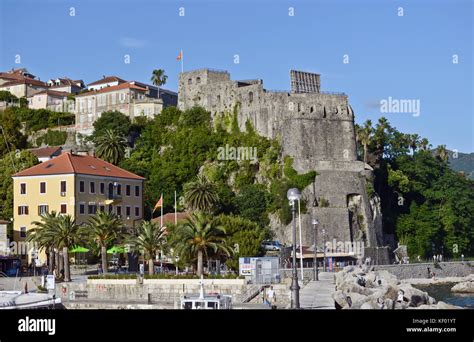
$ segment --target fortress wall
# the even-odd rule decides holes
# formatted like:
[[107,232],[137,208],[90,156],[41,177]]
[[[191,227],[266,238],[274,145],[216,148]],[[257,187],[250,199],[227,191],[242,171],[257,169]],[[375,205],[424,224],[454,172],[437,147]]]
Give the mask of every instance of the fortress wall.
[[[179,91],[179,109],[187,109],[199,104],[214,115],[220,113],[232,113],[235,105],[240,104],[238,119],[240,128],[244,131],[246,121],[250,120],[259,134],[271,138],[281,138],[283,154],[292,156],[294,160],[293,166],[300,173],[316,170],[319,174],[316,179],[315,189],[317,197],[322,197],[329,201],[330,208],[309,208],[308,214],[302,214],[303,230],[303,242],[306,246],[313,243],[311,220],[313,214],[317,216],[323,226],[336,238],[343,241],[349,241],[353,235],[347,203],[348,194],[358,196],[358,215],[363,214],[367,243],[370,247],[375,245],[379,239],[377,230],[372,221],[372,211],[366,191],[364,163],[357,161],[354,122],[354,116],[346,95],[340,94],[276,92],[266,91],[261,82],[239,87],[238,81],[231,81],[228,73],[215,73],[205,69],[180,74]],[[271,225],[277,236],[282,242],[289,242],[291,237],[291,225],[283,225],[273,217]],[[303,191],[310,207],[314,197],[312,184]],[[196,84],[197,77],[201,78],[200,83]],[[192,84],[187,83],[191,77]]]

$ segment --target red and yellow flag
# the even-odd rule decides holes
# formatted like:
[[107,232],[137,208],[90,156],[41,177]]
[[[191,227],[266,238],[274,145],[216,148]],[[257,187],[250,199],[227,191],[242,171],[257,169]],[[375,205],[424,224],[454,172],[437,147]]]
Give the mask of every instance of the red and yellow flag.
[[157,209],[162,207],[163,203],[163,196],[162,193],[160,198],[156,204],[153,210],[154,213]]
[[182,49],[177,57],[177,61],[180,61],[182,59],[183,55],[183,52]]

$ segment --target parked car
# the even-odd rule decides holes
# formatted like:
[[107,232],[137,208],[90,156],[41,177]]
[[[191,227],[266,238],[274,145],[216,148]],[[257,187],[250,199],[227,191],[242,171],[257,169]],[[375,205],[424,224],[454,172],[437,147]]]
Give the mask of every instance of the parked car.
[[262,243],[262,247],[267,251],[280,251],[281,247],[281,244],[277,241],[263,241]]

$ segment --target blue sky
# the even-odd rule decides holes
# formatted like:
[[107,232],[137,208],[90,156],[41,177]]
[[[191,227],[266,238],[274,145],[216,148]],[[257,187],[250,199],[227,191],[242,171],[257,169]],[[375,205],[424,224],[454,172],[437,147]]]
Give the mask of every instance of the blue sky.
[[[427,137],[433,145],[446,144],[448,148],[464,152],[474,152],[473,59],[473,6],[471,0],[372,0],[368,1],[332,0],[193,1],[53,0],[2,0],[0,4],[0,71],[16,67],[26,67],[43,80],[65,76],[91,82],[105,75],[116,75],[129,80],[149,81],[152,68],[164,68],[169,78],[166,87],[176,91],[180,63],[175,60],[181,48],[184,52],[184,70],[206,67],[229,70],[233,79],[262,78],[267,89],[289,89],[289,69],[296,69],[321,73],[322,90],[346,92],[356,113],[356,122],[360,123],[367,119],[375,121],[381,116],[379,102],[386,98],[420,100],[421,115],[416,117],[409,113],[382,114],[401,131]],[[130,55],[130,64],[123,63],[125,54]],[[15,64],[15,55],[20,55],[22,64]],[[184,17],[179,16],[179,7],[186,9]],[[459,64],[453,64],[453,54],[458,56]],[[240,59],[240,64],[233,64],[236,53]],[[343,55],[348,55],[349,63],[343,64]],[[289,7],[294,7],[294,16],[289,16]],[[399,7],[403,7],[403,16],[399,16]],[[70,16],[71,6],[75,11],[75,16]]]

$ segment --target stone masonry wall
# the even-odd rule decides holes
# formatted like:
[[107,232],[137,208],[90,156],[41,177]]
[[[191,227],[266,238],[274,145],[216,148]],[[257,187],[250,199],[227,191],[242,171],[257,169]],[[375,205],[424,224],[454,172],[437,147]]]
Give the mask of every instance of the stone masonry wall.
[[[310,207],[308,213],[302,215],[303,235],[303,245],[312,245],[313,234],[310,223],[313,215],[317,216],[320,222],[319,228],[326,228],[330,237],[343,241],[350,241],[355,235],[351,230],[351,224],[348,207],[348,196],[357,195],[361,198],[360,213],[363,217],[363,235],[367,246],[381,245],[381,226],[374,224],[372,211],[366,191],[366,170],[363,163],[357,160],[354,124],[354,114],[349,104],[347,95],[341,94],[273,92],[264,89],[262,81],[232,81],[228,72],[201,69],[180,74],[179,86],[178,107],[183,110],[198,105],[203,107],[214,115],[222,113],[232,113],[234,106],[239,103],[238,123],[243,131],[248,119],[260,134],[270,138],[279,138],[282,144],[283,154],[293,156],[295,169],[300,173],[316,170],[319,174],[316,179],[316,184],[308,186],[302,193],[310,205],[314,198],[323,198],[329,202],[329,207]],[[290,242],[291,225],[286,226],[272,218],[272,229],[281,242]]]

